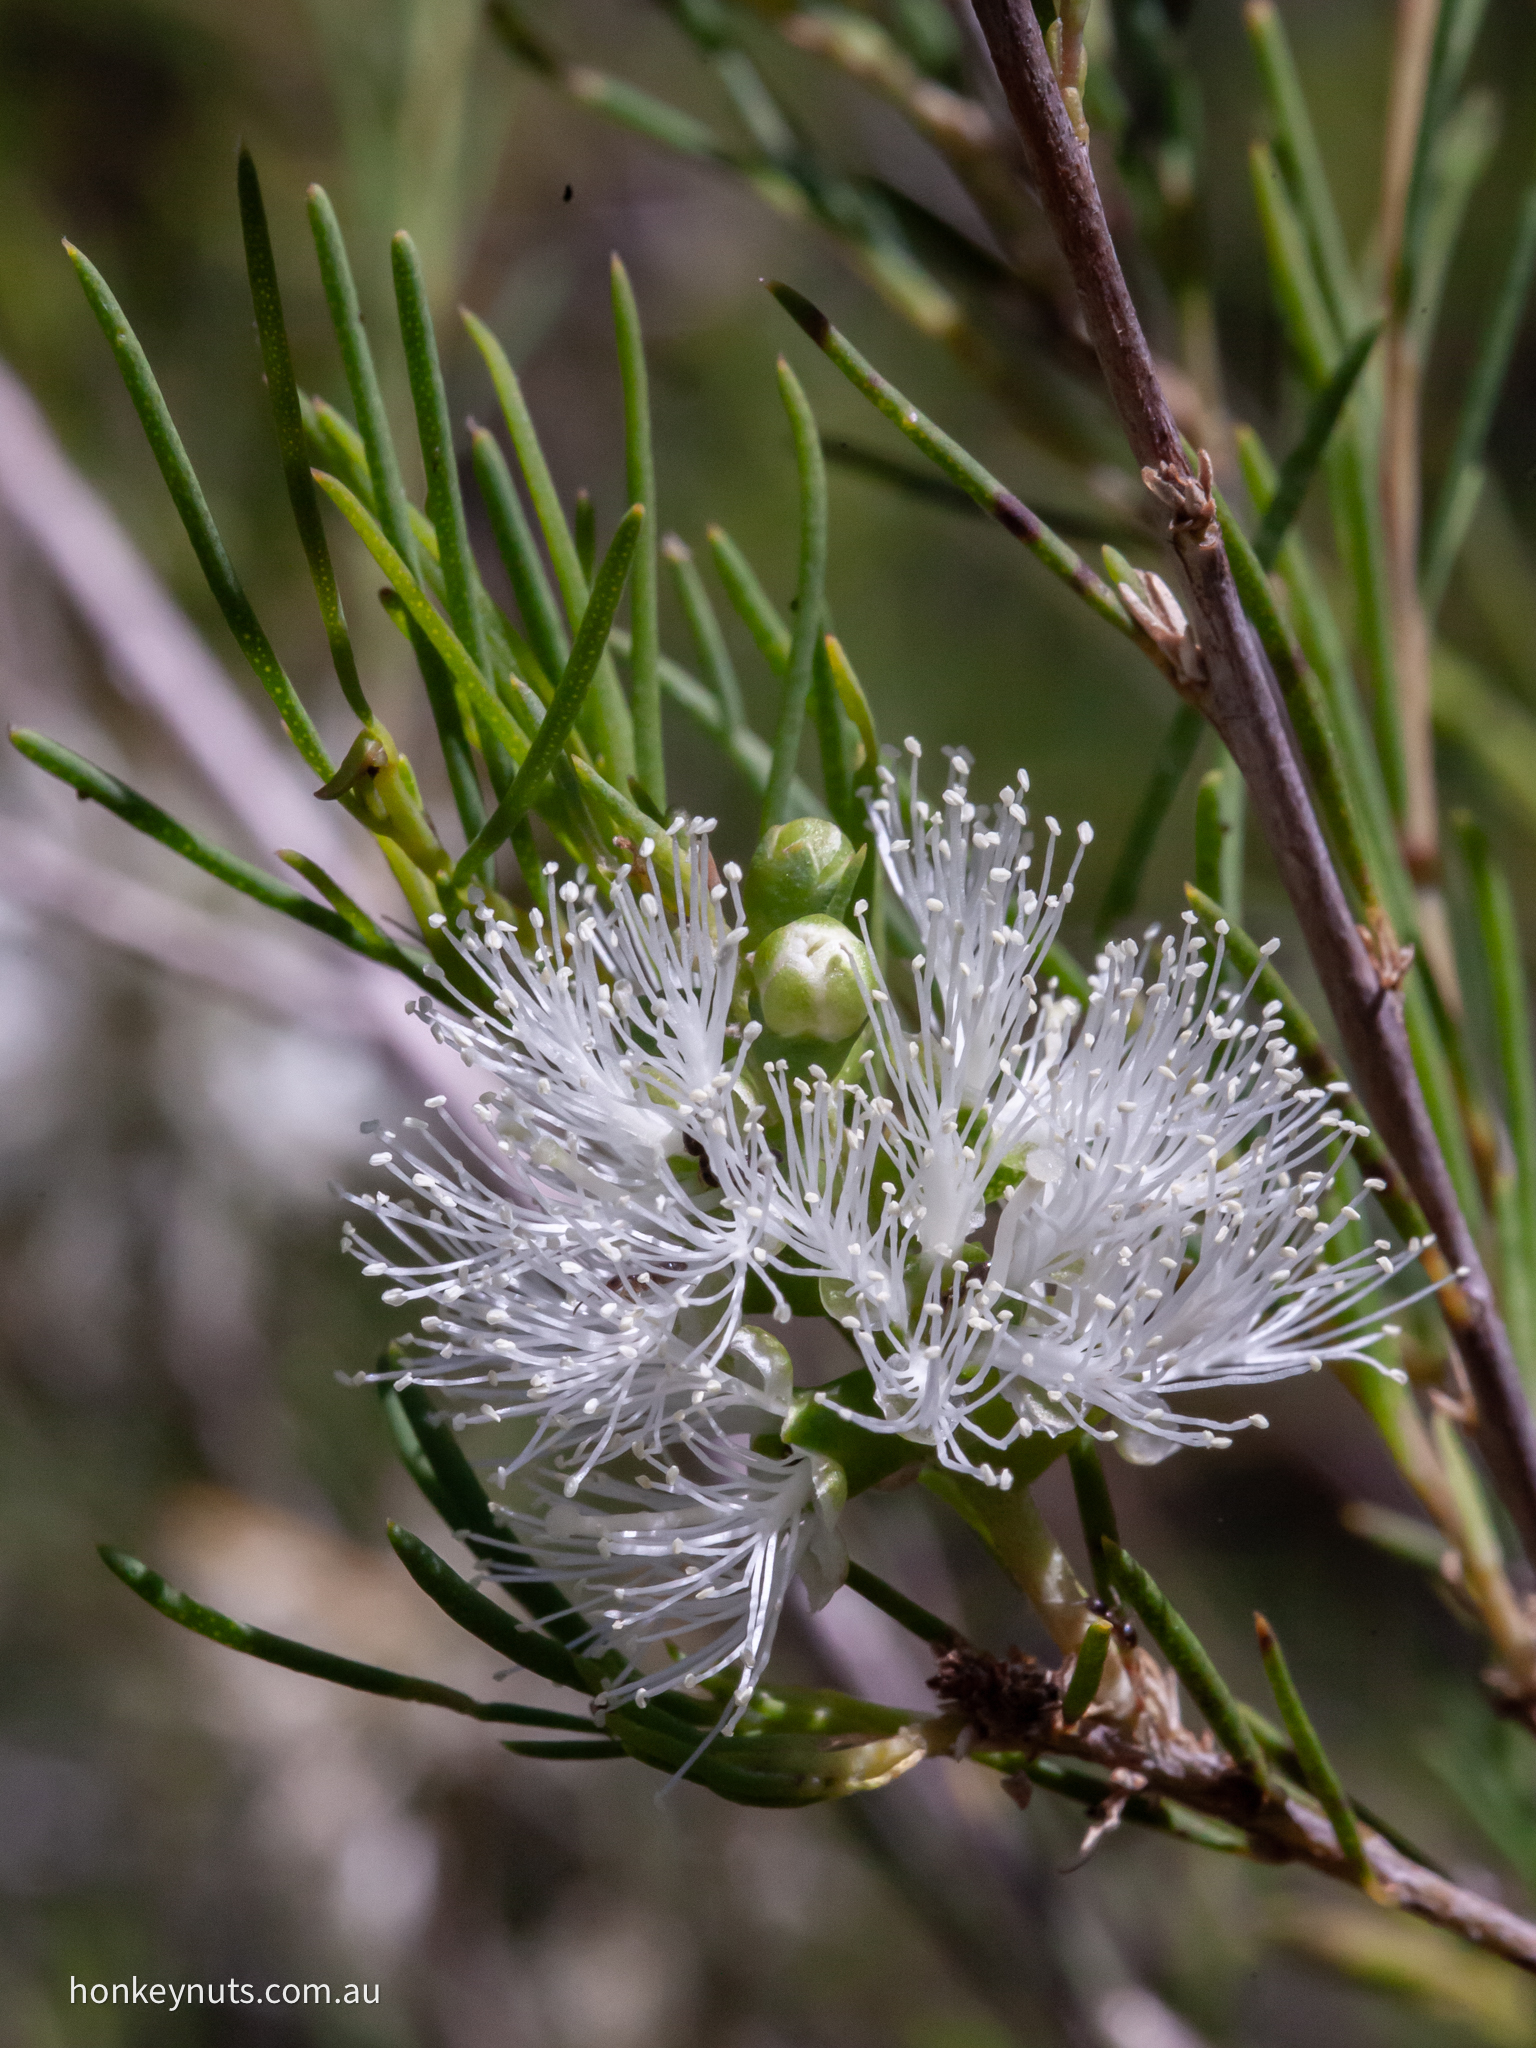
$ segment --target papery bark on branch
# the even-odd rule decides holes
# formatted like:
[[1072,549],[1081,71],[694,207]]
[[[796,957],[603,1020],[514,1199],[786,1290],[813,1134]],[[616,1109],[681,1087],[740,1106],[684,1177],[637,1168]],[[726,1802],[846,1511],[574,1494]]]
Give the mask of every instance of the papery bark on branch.
[[1235,758],[1296,914],[1364,1100],[1455,1269],[1464,1269],[1460,1301],[1447,1304],[1448,1319],[1477,1402],[1479,1447],[1529,1556],[1536,1557],[1536,1433],[1506,1329],[1434,1134],[1411,1055],[1399,990],[1388,987],[1356,924],[1323,837],[1274,679],[1240,603],[1208,488],[1192,473],[1115,250],[1085,144],[1074,131],[1029,0],[975,0],[975,11],[1016,124],[1036,190],[1076,284],[1082,311],[1122,426],[1150,490],[1171,509],[1167,536],[1183,575],[1205,674],[1185,687]]

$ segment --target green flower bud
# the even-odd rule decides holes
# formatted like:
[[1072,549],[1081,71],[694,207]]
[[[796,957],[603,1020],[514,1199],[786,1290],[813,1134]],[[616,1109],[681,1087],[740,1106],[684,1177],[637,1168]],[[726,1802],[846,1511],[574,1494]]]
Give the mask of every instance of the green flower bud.
[[757,949],[753,969],[765,1029],[779,1038],[837,1043],[850,1039],[863,1028],[867,1018],[865,991],[875,986],[872,966],[864,943],[834,917],[808,915],[776,929]]
[[803,818],[773,827],[765,835],[751,861],[743,885],[743,902],[749,926],[749,943],[757,943],[769,933],[800,918],[838,913],[844,908],[857,881],[863,855],[834,823],[824,818]]

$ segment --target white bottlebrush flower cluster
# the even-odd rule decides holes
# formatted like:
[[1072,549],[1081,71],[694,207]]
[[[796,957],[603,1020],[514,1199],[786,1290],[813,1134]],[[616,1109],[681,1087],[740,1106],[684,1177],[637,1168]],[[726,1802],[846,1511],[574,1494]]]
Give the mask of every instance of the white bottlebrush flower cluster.
[[[356,1200],[395,1241],[388,1254],[348,1228],[366,1272],[390,1279],[389,1302],[428,1304],[407,1372],[453,1399],[456,1419],[514,1424],[518,1445],[497,1476],[524,1475],[500,1577],[558,1582],[599,1643],[630,1657],[610,1702],[737,1671],[732,1719],[761,1675],[787,1588],[797,1572],[824,1599],[847,1567],[835,1530],[843,1477],[833,1460],[780,1439],[795,1398],[787,1351],[746,1317],[754,1300],[788,1321],[784,1289],[813,1287],[869,1372],[873,1413],[827,1404],[849,1424],[911,1443],[913,1457],[1004,1487],[1010,1448],[1035,1433],[1087,1428],[1137,1460],[1227,1439],[1225,1425],[1173,1405],[1184,1396],[1368,1357],[1380,1330],[1364,1299],[1420,1249],[1329,1252],[1356,1212],[1322,1213],[1355,1130],[1300,1074],[1274,1014],[1251,1020],[1195,930],[1107,947],[1083,1009],[1060,994],[1045,965],[1076,874],[1051,887],[1060,831],[1050,818],[1037,873],[1023,773],[990,810],[972,804],[960,754],[937,807],[922,801],[913,742],[908,787],[884,769],[869,824],[887,879],[919,936],[904,999],[860,956],[862,1028],[851,1043],[763,1060],[737,869],[715,872],[705,820],[679,821],[611,884],[565,881],[519,930],[484,905],[460,919],[459,948],[484,983],[484,1006],[470,1016],[419,1003],[433,1030],[487,1077],[480,1143],[414,1121],[373,1156],[396,1186]],[[774,948],[775,968],[820,956],[811,946]]]

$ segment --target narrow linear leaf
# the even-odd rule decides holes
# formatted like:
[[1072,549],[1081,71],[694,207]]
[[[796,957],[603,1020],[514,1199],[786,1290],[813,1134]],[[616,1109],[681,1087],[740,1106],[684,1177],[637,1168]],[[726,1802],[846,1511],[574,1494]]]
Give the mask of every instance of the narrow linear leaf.
[[[326,296],[357,418],[371,484],[371,515],[410,573],[419,578],[423,571],[419,544],[343,238],[331,202],[322,187],[309,187],[309,216]],[[471,834],[484,814],[479,786],[452,681],[431,638],[413,617],[407,629],[424,683],[457,812],[466,834]],[[323,423],[333,433],[346,424],[333,417]]]
[[419,570],[403,480],[346,247],[332,203],[322,186],[312,184],[307,193],[309,218],[323,284],[373,489],[372,510],[390,541],[415,574]]
[[[1367,913],[1380,903],[1377,881],[1366,849],[1368,832],[1358,813],[1321,687],[1293,643],[1257,554],[1221,493],[1217,493],[1220,525],[1242,606],[1254,626],[1277,681],[1316,795],[1320,816],[1344,874]],[[1230,913],[1240,919],[1240,897]]]
[[1231,761],[1212,769],[1202,777],[1197,798],[1195,834],[1196,888],[1221,903],[1223,913],[1237,920],[1241,915],[1243,872],[1244,811],[1241,801],[1241,782]]
[[289,501],[316,594],[338,682],[349,706],[360,722],[369,723],[372,714],[360,681],[310,469],[303,418],[284,317],[275,260],[256,166],[248,148],[241,147],[237,183],[248,274],[269,395]]
[[588,490],[584,487],[577,491],[573,509],[572,530],[578,561],[584,581],[590,584],[596,566],[596,517],[594,505]]
[[773,673],[782,678],[787,671],[791,649],[791,633],[741,548],[722,527],[711,525],[706,536],[714,566],[733,609],[741,619]]
[[[487,326],[473,314],[461,308],[461,316],[486,365],[545,541],[570,628],[574,632],[588,603],[589,584],[519,382],[499,341]],[[635,770],[633,727],[629,709],[611,663],[603,663],[597,675],[581,731],[609,780],[624,784]]]
[[188,1630],[230,1649],[292,1671],[376,1696],[440,1707],[480,1721],[585,1732],[592,1725],[575,1716],[503,1702],[481,1702],[453,1688],[326,1652],[235,1620],[190,1598],[136,1558],[109,1546],[99,1546],[99,1555],[115,1576],[162,1615]]
[[537,661],[552,690],[568,659],[569,643],[514,481],[496,438],[483,427],[472,431],[472,460],[494,538]]
[[462,1579],[429,1546],[393,1521],[387,1526],[390,1543],[414,1580],[452,1620],[502,1655],[551,1682],[589,1694],[599,1689],[592,1667],[552,1637],[518,1622],[512,1614]]
[[848,741],[837,678],[829,651],[831,635],[820,634],[813,651],[812,697],[827,812],[850,838],[857,840],[864,831],[863,809],[853,798],[848,763]]
[[566,667],[539,730],[506,793],[462,857],[453,879],[461,887],[518,825],[530,809],[574,725],[606,648],[614,615],[638,548],[646,516],[643,506],[634,505],[620,523],[594,582]]
[[387,936],[375,922],[337,882],[315,861],[293,849],[278,849],[278,858],[305,878],[322,898],[363,937],[371,942],[389,943]]
[[1329,379],[1312,401],[1301,437],[1283,465],[1273,496],[1264,512],[1253,546],[1256,559],[1266,572],[1273,568],[1286,535],[1298,514],[1344,408],[1384,327],[1384,320],[1377,319],[1361,331],[1347,349]]
[[1181,703],[1163,737],[1147,782],[1101,900],[1094,927],[1095,941],[1106,936],[1117,920],[1134,912],[1145,870],[1156,841],[1205,731],[1204,717],[1194,706]]
[[475,577],[465,520],[444,383],[424,275],[413,239],[402,229],[391,238],[391,260],[401,335],[426,480],[426,513],[436,535],[449,617],[462,644],[483,674],[487,668],[486,652],[474,595]]
[[1096,1446],[1084,1432],[1076,1432],[1068,1442],[1068,1457],[1075,1498],[1087,1548],[1095,1591],[1100,1599],[1108,1601],[1113,1593],[1113,1583],[1103,1546],[1106,1539],[1117,1543],[1119,1539],[1117,1519]]
[[[668,696],[702,732],[719,745],[759,799],[765,790],[771,766],[771,747],[749,724],[729,725],[716,694],[680,665],[663,654],[658,664],[661,686]],[[798,775],[791,787],[792,814],[798,816],[819,815],[822,807],[809,787]],[[614,650],[623,655],[624,637],[617,627],[609,638]]]
[[1276,126],[1276,146],[1302,221],[1321,291],[1339,334],[1352,325],[1358,295],[1353,268],[1282,18],[1271,0],[1251,0],[1243,12],[1261,78]]
[[1266,1761],[1234,1698],[1202,1645],[1147,1572],[1119,1545],[1106,1539],[1103,1546],[1114,1583],[1136,1612],[1193,1698],[1215,1736],[1237,1765],[1267,1787],[1270,1778]]
[[637,777],[665,815],[667,800],[659,675],[659,608],[656,476],[645,349],[637,302],[625,267],[616,253],[611,260],[611,290],[624,405],[627,492],[631,501],[645,508],[646,521],[630,571],[631,699]]
[[621,1744],[600,1739],[581,1741],[508,1741],[502,1745],[509,1751],[524,1758],[558,1761],[587,1761],[625,1758],[629,1753]]
[[65,248],[116,359],[120,373],[206,581],[244,657],[275,706],[294,745],[320,781],[328,779],[334,768],[315,726],[278,659],[233,566],[144,351],[105,280],[83,253],[66,241]]
[[[1288,592],[1297,639],[1322,692],[1322,717],[1335,738],[1351,793],[1352,805],[1363,831],[1370,868],[1400,936],[1413,937],[1416,909],[1412,888],[1402,862],[1386,786],[1348,650],[1326,590],[1294,525],[1280,547],[1276,565]],[[1278,486],[1278,476],[1263,443],[1251,428],[1238,428],[1236,437],[1241,465],[1250,498],[1262,519]],[[1338,436],[1329,451],[1330,459],[1341,452]]]
[[1151,644],[1123,609],[1112,591],[1059,536],[950,437],[924,416],[864,358],[816,306],[788,285],[770,282],[769,290],[807,335],[862,394],[930,460],[1096,612],[1107,623],[1157,658]]
[[9,733],[11,744],[30,761],[141,832],[243,894],[322,933],[352,950],[401,972],[435,994],[442,994],[442,982],[426,956],[393,940],[368,921],[362,925],[311,898],[293,886],[204,839],[117,778],[44,735],[14,726]]
[[1495,1210],[1499,1226],[1504,1310],[1529,1387],[1536,1384],[1536,1088],[1528,985],[1514,897],[1507,874],[1493,856],[1485,832],[1465,812],[1452,820],[1472,883],[1483,959],[1486,965],[1512,1157],[1499,1168]]
[[1097,1695],[1113,1633],[1112,1625],[1103,1619],[1090,1622],[1077,1652],[1072,1675],[1061,1708],[1063,1722],[1070,1727],[1080,1720]]
[[1252,183],[1275,299],[1288,339],[1311,388],[1321,391],[1331,376],[1339,343],[1339,330],[1320,288],[1305,235],[1271,148],[1259,142],[1249,148]]
[[1513,247],[1480,342],[1451,453],[1425,537],[1421,558],[1421,581],[1426,609],[1434,617],[1476,506],[1482,480],[1479,463],[1515,347],[1536,261],[1536,181],[1527,187],[1519,213]]
[[[462,1449],[448,1417],[436,1409],[425,1386],[403,1378],[380,1383],[381,1402],[401,1461],[426,1498],[457,1537],[479,1557],[526,1564],[526,1554],[511,1543],[497,1523],[486,1490]],[[570,1613],[566,1598],[554,1585],[526,1580],[518,1586],[517,1600],[548,1632],[568,1642],[582,1635],[584,1624]],[[380,1369],[392,1370],[395,1362],[387,1352]]]
[[690,549],[677,535],[670,533],[661,544],[661,553],[671,573],[678,598],[695,647],[702,676],[717,701],[727,733],[746,723],[740,686],[721,625]]
[[484,676],[376,521],[359,499],[340,480],[322,471],[315,471],[315,481],[349,521],[398,596],[414,626],[418,627],[453,681],[466,696],[477,720],[519,762],[528,746],[515,719],[491,689]]
[[[419,260],[411,237],[402,230],[392,238],[391,261],[400,328],[427,487],[426,510],[435,533],[448,613],[461,647],[483,679],[487,668],[480,619],[474,596],[462,504],[436,341]],[[462,831],[473,842],[486,816],[457,693],[434,686],[434,677],[423,672]],[[493,731],[480,737],[493,788],[504,788],[509,777],[509,757]],[[481,879],[491,882],[489,869]]]
[[1393,1158],[1364,1120],[1364,1107],[1344,1083],[1342,1072],[1310,1016],[1269,961],[1279,942],[1273,940],[1261,948],[1245,931],[1225,919],[1220,905],[1199,889],[1186,886],[1186,897],[1209,935],[1221,939],[1237,972],[1252,985],[1253,998],[1262,1005],[1277,1001],[1286,1035],[1308,1080],[1332,1092],[1336,1110],[1356,1127],[1352,1157],[1362,1174],[1382,1184],[1375,1192],[1385,1214],[1405,1239],[1421,1241],[1420,1261],[1427,1276],[1436,1283],[1441,1310],[1454,1328],[1470,1314],[1470,1308],[1430,1230],[1428,1221]]
[[853,1563],[849,1567],[846,1583],[849,1589],[876,1607],[910,1634],[938,1648],[951,1648],[962,1640],[959,1631],[913,1601],[863,1566]]
[[1333,1829],[1342,1856],[1354,1882],[1370,1892],[1375,1890],[1375,1881],[1349,1801],[1299,1697],[1278,1639],[1267,1620],[1257,1612],[1253,1618],[1263,1665],[1305,1783],[1320,1803]]
[[300,404],[312,466],[324,468],[340,477],[377,517],[374,489],[362,437],[346,416],[319,395],[300,393]]
[[798,380],[783,357],[777,365],[780,394],[790,421],[800,487],[800,540],[795,613],[768,786],[764,796],[761,820],[763,831],[787,819],[789,788],[794,777],[804,719],[814,675],[816,649],[820,638],[827,549],[827,506],[825,470],[815,418]]

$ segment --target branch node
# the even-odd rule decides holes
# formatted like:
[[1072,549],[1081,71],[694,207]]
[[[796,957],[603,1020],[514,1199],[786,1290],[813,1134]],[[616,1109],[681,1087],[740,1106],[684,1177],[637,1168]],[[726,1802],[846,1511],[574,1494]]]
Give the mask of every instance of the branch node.
[[1155,467],[1144,467],[1141,472],[1144,485],[1170,513],[1170,533],[1174,536],[1193,536],[1203,550],[1217,549],[1221,543],[1219,520],[1214,490],[1214,471],[1208,451],[1200,449],[1198,476],[1169,460]]

